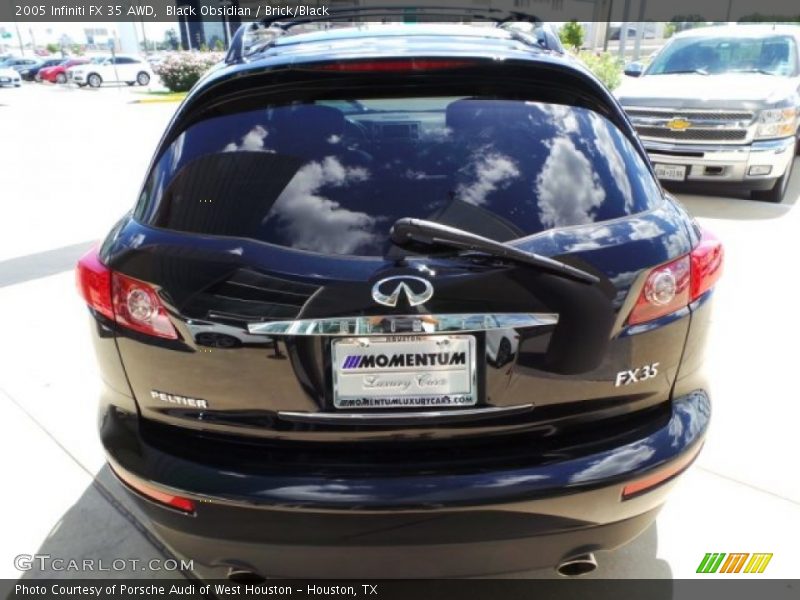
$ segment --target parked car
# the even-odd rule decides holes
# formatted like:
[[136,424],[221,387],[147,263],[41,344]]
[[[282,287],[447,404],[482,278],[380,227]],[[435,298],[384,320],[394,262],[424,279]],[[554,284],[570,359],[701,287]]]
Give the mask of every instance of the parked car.
[[42,69],[58,65],[68,59],[61,57],[55,57],[53,58],[46,58],[27,68],[20,71],[20,74],[23,79],[27,81],[41,81],[41,77],[39,73]]
[[13,58],[9,58],[2,62],[2,67],[13,69],[19,73],[35,65],[39,62],[40,59],[28,57],[17,57]]
[[630,65],[625,72],[637,79],[627,78],[616,94],[631,119],[647,149],[659,178],[666,182],[689,182],[699,184],[725,185],[751,192],[752,197],[773,202],[781,202],[787,189],[799,133],[800,88],[800,28],[795,26],[739,25],[693,29],[675,36],[658,54],[645,70],[639,65]]
[[4,86],[8,86],[21,87],[21,77],[19,73],[14,69],[9,67],[0,66],[0,87]]
[[85,58],[71,58],[63,61],[57,65],[41,69],[38,74],[41,80],[49,82],[62,84],[67,82],[67,70],[78,65],[86,64],[89,60]]
[[[499,19],[496,27],[420,23],[356,25],[296,34],[305,19],[281,21],[269,46],[247,46],[244,25],[234,37],[226,64],[206,75],[183,101],[157,148],[135,206],[77,266],[78,287],[86,303],[103,386],[99,424],[110,468],[147,515],[153,530],[177,553],[240,577],[425,577],[471,575],[555,565],[564,576],[585,573],[597,566],[590,552],[620,547],[650,526],[672,487],[702,449],[710,417],[708,389],[700,368],[715,284],[721,272],[723,246],[659,186],[641,143],[616,99],[588,70],[540,37],[521,35]],[[273,348],[249,342],[261,335]]]
[[[655,37],[654,24],[645,23],[642,35],[642,39],[654,39]],[[619,41],[621,37],[622,27],[618,25],[609,27],[609,40]],[[632,41],[636,39],[638,32],[636,26],[629,26],[626,29],[626,38],[628,41]]]
[[131,86],[135,84],[143,86],[148,85],[152,76],[151,66],[145,61],[137,57],[122,55],[118,55],[114,57],[109,57],[100,62],[92,63],[69,71],[70,81],[81,87],[88,85],[95,88],[99,87],[105,83],[111,83],[124,82]]

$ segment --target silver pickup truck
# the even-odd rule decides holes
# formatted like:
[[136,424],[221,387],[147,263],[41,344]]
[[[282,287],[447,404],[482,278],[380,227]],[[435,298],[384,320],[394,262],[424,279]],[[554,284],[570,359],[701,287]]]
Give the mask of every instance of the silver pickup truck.
[[625,70],[626,80],[617,91],[617,96],[628,114],[649,154],[657,175],[662,181],[726,185],[749,191],[753,198],[781,203],[787,187],[798,142],[798,117],[800,113],[800,27],[781,25],[737,25],[694,29],[677,35],[661,50],[647,67],[632,62]]

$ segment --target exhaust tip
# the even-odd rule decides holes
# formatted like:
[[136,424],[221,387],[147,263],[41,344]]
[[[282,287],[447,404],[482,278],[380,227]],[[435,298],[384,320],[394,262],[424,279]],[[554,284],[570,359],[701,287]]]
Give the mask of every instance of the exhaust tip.
[[249,569],[237,567],[231,567],[228,572],[227,579],[233,582],[249,584],[260,583],[266,581],[266,578],[259,574]]
[[568,558],[560,563],[556,568],[558,574],[565,577],[578,577],[594,571],[598,565],[595,557],[593,553],[587,553]]

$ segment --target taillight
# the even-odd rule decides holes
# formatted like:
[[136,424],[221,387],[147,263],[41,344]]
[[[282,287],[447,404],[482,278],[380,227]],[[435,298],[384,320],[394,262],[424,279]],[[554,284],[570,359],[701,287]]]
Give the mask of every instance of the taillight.
[[628,323],[632,325],[649,321],[674,312],[688,305],[690,290],[690,261],[688,255],[656,268],[649,273],[638,299],[628,319]]
[[703,231],[700,242],[690,253],[664,265],[654,268],[648,275],[642,290],[628,319],[628,324],[633,325],[650,321],[675,312],[687,306],[715,285],[721,274],[723,261],[723,248],[721,242],[709,232]]
[[90,307],[121,325],[142,333],[168,339],[177,339],[177,333],[167,315],[166,310],[159,298],[156,290],[148,284],[113,271],[101,263],[96,246],[79,260],[77,268],[78,289]]
[[111,298],[111,270],[101,263],[96,246],[79,259],[76,270],[76,281],[79,293],[91,308],[110,319],[113,319],[113,308]]
[[701,296],[715,285],[722,273],[723,259],[724,254],[721,242],[710,232],[703,230],[700,243],[693,249],[690,255],[692,265],[691,300],[693,301]]
[[112,275],[112,297],[116,322],[142,333],[169,339],[177,339],[177,334],[155,289],[146,283],[115,272]]
[[314,66],[310,68],[315,70],[345,72],[401,72],[422,71],[441,70],[465,67],[469,65],[471,61],[446,59],[403,59],[396,60],[345,61]]

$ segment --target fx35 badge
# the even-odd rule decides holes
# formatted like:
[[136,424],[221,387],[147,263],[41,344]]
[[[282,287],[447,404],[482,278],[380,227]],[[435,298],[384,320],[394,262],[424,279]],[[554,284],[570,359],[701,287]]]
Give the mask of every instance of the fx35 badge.
[[658,373],[659,362],[655,362],[641,367],[630,370],[625,370],[621,371],[616,374],[615,387],[625,386],[654,378]]

